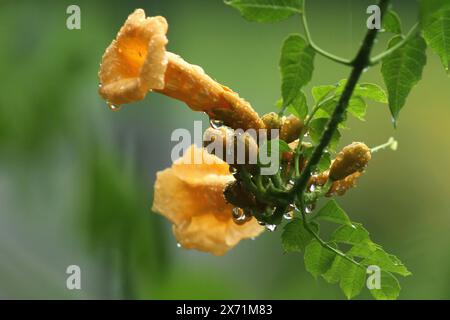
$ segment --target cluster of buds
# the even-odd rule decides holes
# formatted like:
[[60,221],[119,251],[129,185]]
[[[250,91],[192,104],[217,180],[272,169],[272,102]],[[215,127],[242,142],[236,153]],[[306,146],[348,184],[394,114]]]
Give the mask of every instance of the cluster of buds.
[[284,116],[280,117],[277,113],[272,112],[265,115],[261,118],[267,130],[269,139],[276,137],[271,137],[270,130],[275,129],[279,130],[279,139],[280,139],[288,143],[295,141],[301,133],[304,127],[303,121],[295,116],[294,115]]
[[371,158],[371,152],[366,144],[359,142],[353,142],[353,143],[343,148],[338,154],[328,170],[318,175],[312,176],[309,181],[309,186],[324,186],[329,180],[332,184],[326,194],[327,196],[340,195],[344,195],[346,191],[355,186],[357,180],[366,167]]

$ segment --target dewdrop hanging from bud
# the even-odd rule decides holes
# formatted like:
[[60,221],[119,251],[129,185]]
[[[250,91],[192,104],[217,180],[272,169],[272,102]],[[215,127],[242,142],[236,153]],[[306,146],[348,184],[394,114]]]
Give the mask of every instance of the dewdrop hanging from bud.
[[343,148],[336,157],[330,168],[329,177],[331,180],[336,181],[344,179],[348,176],[354,173],[363,171],[367,165],[371,158],[371,154],[370,150],[366,144],[359,142],[353,142],[353,143]]

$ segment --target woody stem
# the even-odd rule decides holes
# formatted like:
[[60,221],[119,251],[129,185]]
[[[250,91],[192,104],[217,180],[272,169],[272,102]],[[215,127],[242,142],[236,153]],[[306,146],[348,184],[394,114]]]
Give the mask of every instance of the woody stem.
[[[305,190],[312,171],[318,164],[325,150],[328,146],[333,136],[337,129],[339,124],[343,119],[348,106],[349,101],[358,82],[363,72],[370,64],[370,54],[372,50],[379,30],[377,28],[368,30],[361,47],[353,62],[353,67],[350,75],[343,92],[329,121],[326,126],[324,131],[318,144],[315,148],[310,159],[304,168],[300,176],[296,181],[291,191],[291,195],[293,199],[299,195],[303,194]],[[390,0],[380,0],[379,4],[382,18],[386,11]]]

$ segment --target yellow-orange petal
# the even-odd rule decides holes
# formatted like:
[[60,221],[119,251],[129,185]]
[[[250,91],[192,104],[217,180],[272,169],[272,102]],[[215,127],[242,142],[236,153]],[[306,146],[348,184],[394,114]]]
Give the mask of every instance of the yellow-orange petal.
[[188,150],[184,156],[175,162],[171,168],[158,172],[154,190],[153,210],[167,218],[174,223],[173,230],[178,242],[184,247],[210,252],[216,255],[221,255],[237,244],[240,240],[257,236],[264,230],[254,219],[242,225],[237,225],[232,218],[232,212],[233,206],[227,203],[223,194],[226,185],[234,179],[228,170],[228,164],[217,158],[218,164],[185,164],[182,160],[191,159],[196,154],[202,156],[215,158],[215,156],[208,154],[204,148],[198,148],[193,145]]
[[214,155],[208,153],[204,148],[200,148],[192,144],[186,151],[182,157],[174,162],[172,166],[175,175],[182,180],[192,184],[204,181],[205,177],[209,175],[225,176],[232,179],[232,177],[229,171],[229,165],[224,161]]
[[264,229],[260,226],[254,218],[248,222],[242,225],[237,225],[230,219],[227,221],[220,221],[213,215],[202,215],[193,217],[189,223],[176,225],[173,226],[173,232],[177,240],[181,246],[187,249],[194,249],[211,253],[218,256],[222,255],[232,248],[241,240],[255,237],[262,233]]
[[99,73],[99,78],[101,86],[99,92],[105,100],[112,104],[119,105],[136,101],[143,99],[148,91],[152,89],[162,89],[164,86],[164,76],[167,66],[167,61],[165,45],[167,44],[166,33],[168,28],[166,20],[162,17],[145,17],[145,12],[141,9],[136,9],[128,18],[118,33],[116,38],[106,50],[102,58]]
[[198,180],[192,184],[181,179],[174,173],[173,169],[169,168],[157,173],[157,177],[154,189],[154,197],[152,210],[161,214],[177,225],[190,220],[194,215],[214,215],[221,219],[231,219],[231,214],[232,206],[226,203],[223,193],[225,186],[234,179],[232,176],[225,176],[209,175],[201,182]]

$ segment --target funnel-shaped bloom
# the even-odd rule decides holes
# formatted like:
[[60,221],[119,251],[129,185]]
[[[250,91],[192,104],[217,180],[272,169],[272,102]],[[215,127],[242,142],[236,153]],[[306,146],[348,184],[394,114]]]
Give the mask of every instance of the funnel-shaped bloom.
[[229,167],[227,163],[215,156],[210,154],[204,148],[198,148],[193,145],[188,149],[183,157],[174,162],[171,168],[158,172],[155,187],[153,209],[173,222],[173,232],[180,245],[185,248],[209,252],[215,255],[223,255],[241,240],[258,236],[265,229],[257,223],[255,218],[241,225],[235,223],[232,216],[233,206],[225,201],[223,193],[226,186],[235,179],[229,172]]
[[184,102],[193,110],[206,112],[211,119],[222,120],[224,124],[236,129],[240,128],[245,130],[249,128],[259,129],[264,128],[264,124],[248,102],[241,98],[230,89],[216,82],[205,73],[201,67],[190,64],[177,55],[166,51],[167,40],[166,35],[168,26],[166,20],[162,17],[145,17],[145,12],[141,9],[137,9],[128,18],[116,37],[103,55],[99,73],[100,83],[99,93],[109,104],[118,106],[123,104],[143,100],[148,91],[155,91]]

